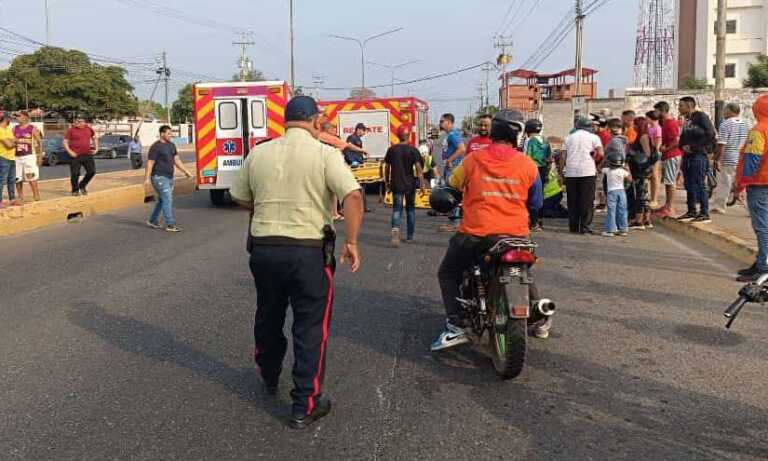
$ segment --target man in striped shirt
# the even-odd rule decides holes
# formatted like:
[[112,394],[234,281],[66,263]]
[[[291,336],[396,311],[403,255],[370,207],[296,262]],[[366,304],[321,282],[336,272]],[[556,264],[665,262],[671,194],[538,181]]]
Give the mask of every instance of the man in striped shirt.
[[714,192],[712,211],[714,213],[724,214],[726,209],[728,199],[735,180],[735,173],[741,149],[746,142],[748,131],[747,125],[740,117],[740,106],[735,103],[728,103],[723,112],[725,120],[721,123],[717,148],[714,159],[714,169],[717,174],[717,187]]

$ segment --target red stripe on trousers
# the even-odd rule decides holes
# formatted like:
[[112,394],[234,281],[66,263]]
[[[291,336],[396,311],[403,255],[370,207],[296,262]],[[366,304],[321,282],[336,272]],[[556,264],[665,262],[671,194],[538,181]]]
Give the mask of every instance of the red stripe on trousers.
[[308,397],[307,416],[313,412],[315,405],[315,397],[320,394],[320,378],[322,374],[322,370],[324,361],[324,355],[329,333],[329,322],[334,290],[333,281],[333,274],[330,267],[325,267],[324,270],[329,283],[329,287],[322,325],[322,335],[320,349],[320,353],[317,372],[313,381],[313,393]]

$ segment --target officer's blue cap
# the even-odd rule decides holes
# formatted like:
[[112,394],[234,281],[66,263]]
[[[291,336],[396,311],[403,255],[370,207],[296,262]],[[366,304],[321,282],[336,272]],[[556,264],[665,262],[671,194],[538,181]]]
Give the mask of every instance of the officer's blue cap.
[[319,109],[314,99],[308,96],[300,95],[302,96],[297,96],[291,99],[288,103],[285,110],[285,122],[296,121],[306,121],[315,115],[319,114]]

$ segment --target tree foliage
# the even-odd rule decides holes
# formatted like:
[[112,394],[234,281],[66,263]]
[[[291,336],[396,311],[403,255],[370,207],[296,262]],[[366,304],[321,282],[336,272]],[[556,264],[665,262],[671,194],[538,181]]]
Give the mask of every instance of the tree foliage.
[[744,80],[743,85],[750,88],[763,88],[768,87],[768,56],[764,55],[760,55],[757,62],[749,65],[748,72],[748,78]]
[[159,120],[165,120],[166,116],[166,110],[163,105],[155,101],[147,100],[143,100],[138,102],[138,111],[139,115],[144,116],[151,116]]
[[[252,82],[265,81],[266,79],[262,71],[256,70],[249,70],[244,81],[248,82]],[[241,81],[240,75],[241,74],[237,73],[233,75],[232,80],[233,82],[237,82]]]
[[179,90],[177,98],[173,103],[171,109],[171,119],[172,123],[184,123],[190,121],[192,121],[194,112],[193,101],[193,84],[189,83]]
[[113,119],[136,114],[138,108],[136,99],[132,93],[133,88],[125,78],[126,71],[120,66],[104,66],[91,62],[87,55],[79,51],[52,47],[42,47],[33,53],[16,57],[7,69],[0,72],[0,105],[9,109],[20,109],[26,106],[28,100],[30,106],[39,107],[47,111],[55,111],[65,114],[80,112],[99,119]]
[[699,79],[692,76],[688,76],[683,83],[683,89],[690,90],[702,90],[711,88],[711,86],[706,79]]

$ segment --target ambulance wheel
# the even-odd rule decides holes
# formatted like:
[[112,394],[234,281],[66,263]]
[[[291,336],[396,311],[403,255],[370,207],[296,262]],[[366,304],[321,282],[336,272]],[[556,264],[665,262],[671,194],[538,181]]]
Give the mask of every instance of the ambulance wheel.
[[231,203],[231,197],[228,190],[218,189],[214,190],[210,190],[211,203],[215,206],[225,206]]

